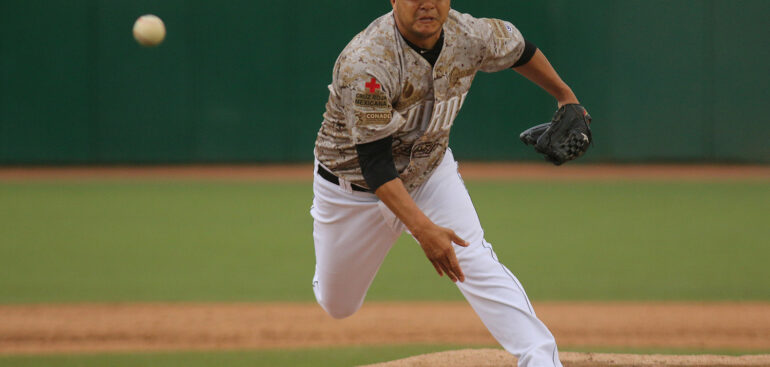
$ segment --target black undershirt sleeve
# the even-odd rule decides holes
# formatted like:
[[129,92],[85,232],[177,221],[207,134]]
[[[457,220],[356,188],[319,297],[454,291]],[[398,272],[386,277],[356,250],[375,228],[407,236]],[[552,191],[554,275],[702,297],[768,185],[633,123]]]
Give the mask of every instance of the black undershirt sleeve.
[[375,192],[382,185],[398,177],[392,153],[392,136],[387,137],[370,143],[360,144],[356,145],[360,166],[365,180],[371,192]]
[[511,68],[515,68],[527,64],[532,58],[537,50],[537,46],[533,43],[525,39],[525,48],[522,54],[519,59]]

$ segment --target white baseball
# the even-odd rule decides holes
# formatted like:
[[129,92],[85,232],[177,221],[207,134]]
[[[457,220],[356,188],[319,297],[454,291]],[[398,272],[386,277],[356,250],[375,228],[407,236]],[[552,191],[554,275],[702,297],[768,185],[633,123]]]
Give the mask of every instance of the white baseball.
[[166,35],[166,29],[162,20],[158,17],[149,13],[148,15],[143,15],[136,20],[133,27],[133,36],[140,45],[150,47],[159,45],[164,39]]

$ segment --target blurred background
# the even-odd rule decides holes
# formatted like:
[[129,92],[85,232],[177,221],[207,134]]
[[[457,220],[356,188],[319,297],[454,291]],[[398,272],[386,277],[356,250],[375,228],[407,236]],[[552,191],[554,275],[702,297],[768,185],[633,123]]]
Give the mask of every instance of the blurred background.
[[[123,302],[294,302],[315,307],[311,284],[314,268],[310,182],[314,140],[322,120],[334,61],[352,37],[391,8],[388,0],[162,0],[0,0],[0,366],[60,366],[347,365],[403,357],[432,348],[391,346],[387,355],[370,349],[302,350],[277,351],[282,357],[249,354],[237,365],[227,355],[166,357],[151,354],[91,360],[75,356],[4,356],[15,341],[68,341],[44,325],[36,338],[28,324],[18,323],[16,334],[7,331],[2,307]],[[545,164],[499,165],[511,175],[498,179],[463,176],[490,241],[499,259],[517,275],[533,302],[611,301],[678,302],[751,302],[770,306],[769,227],[770,199],[770,46],[770,0],[453,0],[452,8],[475,16],[508,19],[541,48],[592,115],[595,145],[577,162],[558,168]],[[557,106],[550,96],[511,70],[493,74],[479,73],[453,128],[450,144],[461,165],[468,161],[543,161],[517,139],[520,131],[550,119]],[[452,283],[437,277],[416,241],[404,234],[388,255],[367,296],[367,302],[463,301]],[[132,24],[142,14],[155,14],[165,21],[168,36],[158,48],[141,48],[132,37]],[[271,163],[301,163],[285,169],[307,174],[282,177],[226,177],[228,172],[258,170]],[[664,170],[634,175],[637,164],[664,163]],[[173,172],[197,169],[208,163],[213,170],[178,178]],[[726,340],[741,333],[729,325],[714,332]],[[522,177],[523,167],[544,171],[542,176]],[[613,176],[593,175],[603,168],[622,169]],[[695,352],[722,353],[704,348],[693,338]],[[358,362],[331,360],[354,353]],[[123,335],[109,330],[104,340]],[[306,356],[307,362],[285,361]]]
[[[311,162],[314,139],[321,121],[335,58],[353,36],[390,8],[388,1],[317,0],[313,1],[193,0],[0,0],[0,165],[240,162]],[[567,1],[454,0],[453,8],[480,17],[494,17],[511,21],[545,53],[593,116],[596,145],[583,161],[622,162],[770,162],[770,117],[764,112],[770,100],[769,0],[617,0]],[[488,75],[481,72],[455,125],[450,144],[459,160],[540,160],[517,140],[518,131],[549,119],[555,108],[553,99],[512,71]],[[153,13],[165,20],[169,35],[159,48],[142,48],[132,40],[131,27],[138,15]]]

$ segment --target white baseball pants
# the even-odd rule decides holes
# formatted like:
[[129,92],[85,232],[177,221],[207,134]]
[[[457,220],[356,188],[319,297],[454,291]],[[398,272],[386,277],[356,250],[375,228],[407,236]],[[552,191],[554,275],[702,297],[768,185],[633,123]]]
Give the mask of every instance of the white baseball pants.
[[[543,323],[538,319],[522,286],[514,275],[499,261],[490,244],[485,241],[480,222],[464,184],[458,173],[451,150],[447,150],[444,158],[428,181],[411,195],[420,209],[437,225],[452,229],[471,245],[467,247],[453,246],[465,278],[464,282],[455,283],[493,336],[506,350],[519,358],[519,366],[561,366],[554,337]],[[372,282],[388,251],[406,228],[374,194],[349,190],[349,184],[335,185],[314,173],[314,198],[311,214],[314,219],[314,236],[316,259],[316,268],[313,284],[316,299],[325,311],[335,318],[343,318],[351,315],[359,309]]]

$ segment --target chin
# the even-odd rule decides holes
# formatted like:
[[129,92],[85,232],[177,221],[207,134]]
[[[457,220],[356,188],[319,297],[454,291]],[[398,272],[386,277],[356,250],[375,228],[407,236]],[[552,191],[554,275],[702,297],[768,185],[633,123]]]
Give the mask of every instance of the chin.
[[420,27],[413,30],[415,34],[419,35],[423,38],[429,38],[435,35],[440,32],[441,28],[442,27]]

